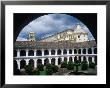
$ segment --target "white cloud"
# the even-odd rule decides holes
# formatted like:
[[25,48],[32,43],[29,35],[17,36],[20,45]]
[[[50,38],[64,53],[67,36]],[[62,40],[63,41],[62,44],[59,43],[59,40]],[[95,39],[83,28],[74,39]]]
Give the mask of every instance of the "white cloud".
[[19,37],[18,36],[16,41],[27,41],[27,39],[25,38]]

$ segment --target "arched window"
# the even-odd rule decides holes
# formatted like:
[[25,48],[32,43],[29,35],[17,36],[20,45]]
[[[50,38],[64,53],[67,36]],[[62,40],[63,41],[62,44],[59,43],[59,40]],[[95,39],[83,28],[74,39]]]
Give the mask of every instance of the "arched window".
[[92,57],[90,57],[88,58],[89,62],[92,62]]
[[61,55],[61,51],[62,50],[58,49],[57,54],[60,55]]
[[18,51],[14,50],[14,57],[17,57],[17,52]]
[[38,56],[42,56],[42,51],[41,50],[37,50],[36,56],[37,55]]
[[40,59],[37,60],[37,65],[41,65],[42,64],[42,60]]
[[97,48],[94,48],[94,54],[97,54]]
[[48,50],[44,50],[44,55],[49,55],[49,51]]
[[51,55],[55,55],[55,50],[51,50]]
[[34,51],[33,50],[29,50],[28,55],[29,56],[34,56]]
[[72,50],[70,48],[69,50],[69,54],[72,54]]
[[81,49],[79,49],[78,52],[78,54],[81,54]]
[[86,49],[83,49],[83,54],[86,54]]
[[21,50],[20,52],[20,56],[26,56],[26,51],[25,50]]
[[77,54],[77,50],[75,48],[74,50],[74,54]]
[[67,50],[65,48],[63,51],[63,54],[67,54]]
[[92,49],[90,47],[88,50],[88,54],[92,54]]

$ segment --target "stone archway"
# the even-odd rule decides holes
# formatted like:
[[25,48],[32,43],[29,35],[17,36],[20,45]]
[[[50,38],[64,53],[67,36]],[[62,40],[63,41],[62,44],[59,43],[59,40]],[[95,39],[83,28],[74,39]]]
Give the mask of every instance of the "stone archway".
[[21,69],[25,68],[26,64],[26,61],[25,60],[21,60],[20,63],[20,69]]

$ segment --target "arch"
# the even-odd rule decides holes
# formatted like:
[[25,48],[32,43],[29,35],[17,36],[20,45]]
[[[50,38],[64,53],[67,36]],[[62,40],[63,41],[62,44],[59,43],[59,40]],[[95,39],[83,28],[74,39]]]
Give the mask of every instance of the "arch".
[[81,56],[79,56],[78,59],[81,64]]
[[55,65],[55,58],[52,58],[51,60],[51,64],[54,65]]
[[28,52],[28,56],[34,56],[34,51],[33,50],[29,50]]
[[86,57],[84,55],[83,60],[84,61],[86,61]]
[[20,56],[26,56],[26,51],[24,50],[20,50]]
[[79,49],[78,52],[78,54],[81,54],[81,49]]
[[37,60],[37,65],[41,65],[42,64],[42,60],[40,59]]
[[92,57],[88,57],[89,62],[92,62]]
[[61,55],[61,51],[62,50],[58,49],[57,54],[60,55]]
[[61,59],[63,58],[58,58],[58,65],[62,64],[61,63]]
[[44,55],[49,55],[49,51],[48,50],[44,50]]
[[55,55],[55,50],[51,50],[51,55]]
[[74,54],[77,54],[77,50],[75,48],[74,50]]
[[88,54],[92,54],[92,49],[90,47],[88,50]]
[[69,50],[69,54],[72,54],[72,50],[70,48]]
[[94,54],[97,54],[97,48],[94,48]]
[[67,50],[65,48],[63,51],[63,54],[67,54]]
[[41,50],[37,50],[36,55],[38,56],[42,56],[42,51]]
[[69,61],[73,61],[71,56],[70,58],[69,56]]
[[49,59],[47,57],[44,61],[44,65],[50,64],[49,63]]
[[29,66],[30,64],[33,68],[34,66],[34,60],[32,59],[29,60]]
[[21,69],[25,68],[26,64],[26,61],[25,60],[21,60],[20,63],[20,69]]
[[97,66],[97,56],[94,57],[95,63]]
[[67,57],[64,57],[64,61],[68,62],[67,61]]
[[17,69],[18,69],[18,65],[16,60],[14,60],[14,70]]
[[77,56],[74,57],[74,62],[78,61],[77,60]]
[[83,49],[83,54],[86,54],[86,49]]
[[14,57],[17,57],[17,52],[18,51],[14,50]]

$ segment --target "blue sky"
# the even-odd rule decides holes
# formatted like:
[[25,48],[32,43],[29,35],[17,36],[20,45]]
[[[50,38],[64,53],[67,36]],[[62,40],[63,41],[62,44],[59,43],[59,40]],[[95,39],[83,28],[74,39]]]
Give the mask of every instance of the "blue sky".
[[57,14],[52,14],[44,15],[40,17],[35,19],[35,20],[32,21],[23,28],[19,34],[17,38],[17,41],[27,41],[28,36],[29,32],[35,32],[36,40],[40,40],[41,39],[57,33],[60,32],[61,32],[67,29],[71,29],[75,30],[74,29],[77,24],[80,24],[83,30],[87,32],[88,32],[90,41],[92,39],[94,39],[88,28],[87,29],[86,25],[84,25],[81,21],[74,17],[66,14],[59,14],[55,13]]

